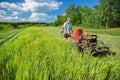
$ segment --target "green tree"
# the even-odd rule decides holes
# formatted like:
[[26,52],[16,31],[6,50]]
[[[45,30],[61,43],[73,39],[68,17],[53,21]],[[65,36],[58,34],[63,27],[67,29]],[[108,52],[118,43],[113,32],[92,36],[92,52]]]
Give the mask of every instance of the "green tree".
[[66,16],[62,15],[58,15],[57,18],[58,19],[54,22],[54,26],[62,25],[66,20]]
[[68,8],[66,10],[66,16],[70,18],[71,18],[72,23],[75,24],[75,11],[76,13],[75,5],[74,4],[70,4]]
[[95,5],[94,8],[90,8],[87,6],[82,6],[84,7],[78,6],[76,8],[74,4],[70,4],[68,8],[66,10],[66,14],[65,16],[61,15],[60,14],[57,18],[57,21],[55,21],[55,25],[58,25],[63,24],[67,17],[70,17],[73,24],[74,25],[78,25],[82,24],[83,26],[87,26],[93,28],[91,27],[96,27],[98,28],[103,27],[107,28],[114,27],[120,27],[120,0],[99,0],[99,5]]
[[81,20],[82,22],[81,17],[81,8],[82,7],[78,6],[76,8],[74,4],[70,4],[68,8],[66,10],[66,16],[71,18],[71,20],[73,24],[73,25],[77,25],[81,24]]
[[114,24],[113,23],[114,27],[116,27],[114,26],[120,27],[120,0],[114,0],[113,12],[114,11],[112,14],[115,16],[113,16]]
[[81,11],[81,7],[79,6],[76,7],[75,20],[75,24],[78,25],[82,23],[82,18]]
[[100,9],[101,7],[100,11],[102,14],[103,23],[101,23],[105,26],[107,27],[105,28],[111,27],[111,23],[114,21],[112,21],[113,17],[112,12],[113,14],[113,8],[114,0],[100,0]]
[[81,6],[81,10],[82,20],[82,24],[85,26],[89,26],[90,25],[91,17],[91,9],[87,6],[83,6],[82,8]]

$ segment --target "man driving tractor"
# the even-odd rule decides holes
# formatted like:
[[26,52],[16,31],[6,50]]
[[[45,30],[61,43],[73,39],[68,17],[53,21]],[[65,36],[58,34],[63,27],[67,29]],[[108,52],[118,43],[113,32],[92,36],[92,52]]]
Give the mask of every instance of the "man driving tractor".
[[[116,53],[111,52],[109,48],[110,47],[105,46],[103,42],[98,40],[97,39],[97,35],[95,34],[83,34],[83,30],[81,29],[77,29],[74,31],[74,35],[71,34],[72,30],[72,24],[70,18],[67,18],[67,20],[62,27],[62,28],[61,32],[64,33],[64,37],[63,41],[67,39],[69,43],[71,37],[73,39],[76,41],[74,43],[78,50],[79,51],[84,53],[85,52],[91,52],[93,57],[94,55],[95,57],[98,56],[106,56],[107,54],[110,55],[112,54],[113,55]],[[98,43],[99,41],[99,45]]]
[[69,18],[67,18],[67,20],[62,27],[61,33],[64,33],[64,36],[63,41],[67,39],[68,39],[68,43],[70,40],[70,36],[67,34],[71,34],[72,30],[72,26],[71,19]]

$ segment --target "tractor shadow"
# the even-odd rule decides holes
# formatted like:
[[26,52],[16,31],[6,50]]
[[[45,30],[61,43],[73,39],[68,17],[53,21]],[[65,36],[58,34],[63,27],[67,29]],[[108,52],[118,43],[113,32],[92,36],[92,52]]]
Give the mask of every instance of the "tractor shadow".
[[91,54],[93,55],[91,56],[96,57],[105,57],[109,55],[110,56],[115,56],[117,54],[115,52],[109,51],[100,51],[99,53],[99,51]]
[[116,52],[110,52],[106,51],[94,52],[86,52],[78,50],[78,54],[79,52],[82,56],[83,58],[85,54],[90,54],[90,56],[97,57],[102,57],[111,56],[115,56],[116,54]]
[[[78,53],[82,54],[82,58],[85,54],[89,53],[88,54],[90,53],[91,56],[96,57],[102,57],[111,56],[115,56],[116,54],[116,52],[112,52],[112,51],[108,49],[104,50],[101,49],[101,46],[99,49],[101,50],[90,52],[91,51],[85,52],[87,51],[82,50],[82,48],[77,45],[76,44],[76,43],[71,44],[73,45],[73,49],[74,47],[78,52]],[[102,48],[103,48],[103,47],[102,46]]]

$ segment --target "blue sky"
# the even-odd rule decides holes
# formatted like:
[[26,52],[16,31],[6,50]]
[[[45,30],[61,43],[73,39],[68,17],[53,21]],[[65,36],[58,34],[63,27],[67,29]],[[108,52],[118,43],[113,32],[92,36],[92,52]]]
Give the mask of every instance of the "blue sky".
[[95,5],[98,5],[99,4],[98,0],[0,0],[0,22],[52,22],[56,20],[57,15],[61,14],[65,14],[65,11],[68,6],[72,3],[73,4],[75,4],[75,6],[79,6],[77,5],[83,6],[87,6],[91,8]]

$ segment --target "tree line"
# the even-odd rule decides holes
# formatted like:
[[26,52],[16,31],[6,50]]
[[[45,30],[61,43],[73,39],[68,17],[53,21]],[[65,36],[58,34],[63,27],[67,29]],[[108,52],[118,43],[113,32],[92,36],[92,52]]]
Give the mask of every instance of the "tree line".
[[52,23],[47,23],[33,22],[0,22],[0,30],[6,30],[17,29],[24,28],[32,26],[42,27],[40,26],[44,27],[42,26],[46,27],[44,26],[50,26],[54,24]]
[[99,0],[99,5],[96,5],[92,8],[87,7],[89,6],[75,6],[74,4],[70,4],[68,8],[66,10],[65,15],[59,15],[58,14],[57,19],[54,23],[55,26],[57,26],[61,25],[66,21],[67,17],[71,18],[72,24],[74,25],[78,25],[76,26],[80,25],[89,27],[93,28],[94,27],[98,28],[102,27],[105,28],[120,27],[120,0]]

